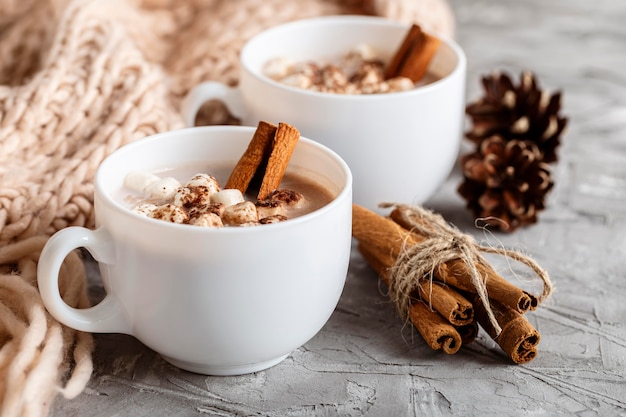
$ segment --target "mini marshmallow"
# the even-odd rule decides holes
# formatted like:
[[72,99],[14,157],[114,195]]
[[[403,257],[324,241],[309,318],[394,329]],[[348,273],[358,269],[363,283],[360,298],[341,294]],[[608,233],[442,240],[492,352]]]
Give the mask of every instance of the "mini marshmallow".
[[153,204],[147,203],[143,203],[134,208],[133,211],[134,212],[141,215],[149,217],[152,217],[153,212],[157,209],[157,206]]
[[220,191],[220,185],[216,178],[208,174],[198,173],[191,178],[185,185],[185,186],[190,188],[199,186],[207,188],[211,194]]
[[289,75],[281,79],[280,82],[288,86],[305,89],[311,87],[313,84],[311,77],[300,73]]
[[267,200],[270,202],[279,202],[284,205],[294,208],[298,208],[302,207],[305,201],[304,196],[300,193],[292,190],[284,189],[277,189],[270,193]]
[[219,203],[209,203],[211,204],[193,206],[188,209],[189,217],[197,217],[203,214],[208,213],[212,213],[218,215],[216,216],[220,216],[223,214],[225,207],[223,204]]
[[378,57],[375,50],[370,44],[363,43],[358,44],[349,51],[347,55],[349,57],[357,57],[363,61],[372,60]]
[[259,219],[263,219],[267,217],[279,215],[285,215],[284,202],[278,201],[262,200],[264,201],[259,201],[255,203]]
[[388,86],[389,90],[387,91],[392,92],[407,91],[415,88],[415,85],[412,80],[406,77],[396,77],[385,81]]
[[215,213],[207,212],[195,217],[190,220],[189,224],[196,226],[214,228],[218,228],[224,226],[222,221],[219,215]]
[[211,203],[220,203],[227,207],[235,205],[244,202],[244,197],[239,189],[226,189],[213,193],[211,196]]
[[278,223],[284,221],[288,219],[286,216],[282,215],[274,215],[263,218],[262,217],[259,221],[260,224],[269,224]]
[[178,205],[176,206],[187,208],[205,206],[211,204],[211,195],[213,194],[206,186],[186,186],[184,187],[179,187],[176,191],[173,198],[173,204]]
[[155,219],[168,221],[174,223],[183,223],[188,220],[188,216],[186,212],[180,207],[176,206],[172,204],[165,204],[155,208],[155,209],[152,213],[151,217]]
[[362,43],[357,45],[353,48],[345,55],[341,61],[341,67],[349,77],[358,72],[360,68],[365,62],[370,61],[376,59],[376,54],[374,50],[370,45]]
[[144,189],[144,193],[150,198],[161,199],[168,200],[173,198],[181,184],[175,178],[171,177],[166,177],[151,183]]
[[344,88],[348,83],[348,79],[343,70],[336,66],[332,65],[328,65],[323,67],[320,74],[324,87],[331,89],[337,89]]
[[383,68],[374,64],[370,63],[365,63],[360,66],[354,75],[352,79],[356,83],[361,86],[366,85],[370,85],[370,86],[382,83],[384,82],[384,77]]
[[234,226],[239,225],[247,225],[250,223],[258,223],[258,215],[255,204],[249,201],[245,201],[240,203],[226,207],[222,216],[222,220],[225,225],[230,225]]
[[144,190],[151,184],[159,180],[161,178],[157,176],[148,172],[140,171],[131,171],[125,176],[124,181],[124,186],[130,190],[139,193],[144,193]]
[[294,65],[292,69],[288,75],[293,74],[300,74],[306,76],[312,80],[317,77],[320,71],[320,65],[316,63],[308,61],[310,62],[301,62]]
[[292,69],[293,65],[292,61],[286,58],[282,57],[278,57],[270,60],[266,63],[263,69],[264,74],[272,79],[277,80],[282,78],[289,74]]

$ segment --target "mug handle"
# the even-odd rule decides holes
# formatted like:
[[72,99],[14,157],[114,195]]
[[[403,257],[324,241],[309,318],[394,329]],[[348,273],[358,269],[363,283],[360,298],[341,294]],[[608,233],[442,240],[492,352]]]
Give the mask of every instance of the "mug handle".
[[183,100],[181,109],[184,120],[186,126],[193,127],[195,123],[195,119],[199,110],[204,103],[213,99],[222,101],[226,106],[232,115],[240,119],[244,119],[247,112],[244,104],[242,95],[239,87],[230,87],[222,83],[213,81],[207,81],[194,86],[188,93]]
[[50,314],[63,324],[80,331],[102,333],[122,333],[131,334],[130,328],[122,313],[122,308],[117,298],[110,291],[101,302],[91,308],[79,309],[69,306],[61,297],[58,284],[60,268],[64,260],[71,251],[84,246],[99,263],[113,263],[115,256],[113,242],[106,231],[101,228],[93,231],[83,227],[73,226],[61,230],[56,233],[46,242],[39,259],[37,272],[38,286],[43,302]]

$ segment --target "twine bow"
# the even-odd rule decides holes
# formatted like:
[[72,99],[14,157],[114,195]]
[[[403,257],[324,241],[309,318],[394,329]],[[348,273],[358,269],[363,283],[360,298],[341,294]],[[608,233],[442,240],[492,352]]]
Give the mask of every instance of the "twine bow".
[[403,318],[408,318],[408,311],[411,304],[411,294],[425,281],[432,281],[434,272],[448,261],[459,259],[468,266],[471,282],[484,306],[489,319],[498,335],[502,330],[490,306],[484,277],[479,273],[477,265],[489,265],[480,252],[502,255],[526,265],[543,281],[543,291],[537,300],[542,301],[549,297],[552,292],[553,286],[546,271],[531,258],[515,250],[487,246],[477,243],[473,237],[462,232],[450,224],[440,215],[421,207],[394,203],[381,203],[380,207],[385,208],[398,207],[406,213],[406,219],[412,228],[412,232],[424,237],[424,241],[411,245],[406,244],[390,270],[389,296]]

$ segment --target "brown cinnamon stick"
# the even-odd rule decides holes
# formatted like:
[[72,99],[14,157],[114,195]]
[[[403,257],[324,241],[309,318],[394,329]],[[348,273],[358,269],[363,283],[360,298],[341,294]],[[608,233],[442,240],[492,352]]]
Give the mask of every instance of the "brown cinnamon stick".
[[[424,308],[434,314],[426,305],[415,302],[410,307],[411,321],[416,325],[424,326],[423,331],[434,349],[443,349],[442,340],[449,344],[445,349],[452,350],[456,345],[456,333],[461,337],[461,344],[469,343],[476,337],[478,330],[477,323],[481,325],[511,359],[516,364],[526,363],[536,357],[540,335],[519,310],[520,292],[525,293],[496,274],[488,265],[480,263],[476,266],[486,278],[487,290],[489,294],[489,305],[501,330],[499,334],[490,318],[484,305],[471,282],[467,266],[460,260],[448,261],[435,272],[437,278],[462,290],[467,288],[467,293],[462,294],[474,307],[474,321],[464,326],[459,326],[452,332],[445,333],[437,320],[440,318],[445,321],[441,315],[437,318],[424,312]],[[427,238],[414,231],[410,232],[390,218],[384,217],[355,204],[353,208],[353,235],[359,242],[359,249],[365,258],[374,268],[385,282],[389,285],[389,266],[394,264],[398,256],[406,245],[413,245]],[[452,339],[441,339],[436,336],[444,334]],[[409,227],[410,222],[399,221]],[[394,214],[394,219],[398,220],[398,216]]]
[[419,293],[420,297],[427,305],[431,306],[437,311],[453,325],[458,326],[462,326],[473,321],[474,312],[472,303],[452,288],[443,285],[435,281],[431,281],[419,286]]
[[255,184],[258,177],[261,181],[257,199],[262,200],[266,199],[270,193],[278,188],[283,177],[300,135],[299,131],[294,127],[286,123],[279,123],[278,127],[265,121],[260,121],[246,150],[242,155],[230,175],[224,188],[238,189],[244,194],[254,179]]
[[[453,289],[445,286],[440,283],[432,281],[419,286],[417,296],[443,316],[451,324],[455,326],[462,326],[469,323],[473,320],[473,307],[470,301]],[[360,251],[387,285],[389,285],[389,277],[388,270],[396,262],[389,253],[381,252],[379,248],[369,245],[365,242],[361,242],[358,247]]]
[[409,318],[413,324],[429,346],[434,350],[441,350],[448,354],[454,354],[459,350],[462,344],[462,339],[456,328],[449,323],[438,313],[432,310],[421,301],[417,301],[410,306],[409,311]]
[[[471,329],[461,326],[461,332],[447,321],[442,315],[437,312],[432,310],[421,301],[417,300],[409,307],[408,313],[409,319],[429,346],[434,350],[441,350],[448,354],[453,354],[457,352],[463,343],[464,335],[467,341],[473,340],[471,334]],[[377,252],[376,248],[369,248],[359,243],[358,249],[388,287],[389,283],[388,264],[389,260],[384,253]]]
[[[495,272],[491,266],[481,263],[475,265],[480,275],[484,278],[486,287],[489,297],[499,301],[505,305],[510,307],[521,313],[536,309],[538,305],[538,301],[535,296],[510,283]],[[474,292],[475,288],[470,279],[469,267],[460,258],[444,263],[435,274],[437,277],[447,284],[462,290],[467,291]],[[411,233],[415,242],[421,242],[427,238],[419,234],[411,224],[420,224],[423,220],[417,216],[413,216],[401,207],[397,207],[390,213],[389,217],[395,222]]]
[[276,133],[277,127],[269,122],[260,121],[247,148],[241,156],[229,177],[224,188],[231,189],[239,189],[242,193],[246,192],[253,178],[263,163],[268,158],[272,148],[272,142]]
[[478,334],[479,330],[478,322],[474,320],[474,321],[461,326],[455,326],[458,332],[461,337],[462,343],[464,345],[471,343],[475,340]]
[[413,245],[417,243],[414,236],[401,226],[392,220],[376,213],[357,204],[353,204],[352,230],[352,234],[359,242],[371,247],[375,247],[382,253],[388,253],[390,257],[394,260],[401,254],[403,245]]
[[537,353],[537,346],[540,340],[540,334],[528,321],[522,314],[506,306],[495,300],[490,300],[490,306],[495,316],[498,323],[502,329],[501,333],[497,335],[492,324],[488,318],[483,304],[477,296],[474,300],[476,318],[480,325],[496,342],[515,364],[520,364],[527,363],[536,357]]
[[437,38],[422,31],[418,25],[413,24],[405,36],[405,37],[386,68],[385,77],[387,79],[400,76],[409,78],[414,82],[419,81],[425,74],[432,59],[440,45],[441,41]]
[[294,127],[285,123],[279,123],[272,143],[272,147],[258,195],[258,200],[263,200],[267,198],[271,192],[278,188],[283,177],[292,154],[300,137],[299,131]]
[[[381,253],[387,253],[395,260],[401,253],[404,245],[415,245],[427,238],[404,228],[400,224],[410,225],[402,217],[406,215],[397,209],[392,211],[393,219],[385,217],[354,203],[353,212],[352,234],[358,240],[369,246],[376,247]],[[528,310],[534,303],[528,294],[499,276],[491,269],[479,267],[479,271],[485,279],[486,290],[491,298],[496,299],[522,313]],[[435,278],[444,283],[465,291],[475,292],[475,288],[471,280],[471,274],[468,265],[459,259],[446,262],[434,271]]]
[[[500,276],[489,266],[481,264],[477,264],[476,266],[481,276],[484,277],[485,283],[489,297],[494,299],[522,314],[530,310],[535,310],[538,306],[538,298],[514,285]],[[466,291],[474,291],[473,285],[465,279],[468,267],[459,260],[454,260],[443,265],[441,273],[445,278],[447,284]]]
[[394,260],[390,256],[386,256],[385,254],[380,252],[377,248],[365,244],[361,242],[358,245],[358,250],[363,256],[369,264],[377,273],[381,280],[382,280],[388,287],[390,283],[389,278],[389,269],[390,265],[389,262]]

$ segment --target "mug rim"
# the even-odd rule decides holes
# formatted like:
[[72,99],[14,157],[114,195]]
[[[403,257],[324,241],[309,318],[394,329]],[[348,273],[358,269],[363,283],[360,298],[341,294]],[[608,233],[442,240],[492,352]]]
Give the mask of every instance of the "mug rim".
[[337,100],[367,100],[371,101],[392,99],[399,96],[418,95],[426,94],[444,84],[449,80],[456,78],[459,72],[464,72],[467,65],[467,59],[465,53],[459,44],[454,40],[430,31],[424,31],[439,39],[454,53],[457,62],[449,73],[430,83],[408,90],[387,93],[373,94],[342,94],[313,91],[309,89],[294,87],[276,81],[251,68],[245,56],[255,47],[255,43],[260,42],[266,37],[282,31],[288,31],[296,27],[305,27],[325,24],[362,23],[377,26],[409,29],[409,24],[379,16],[347,15],[334,15],[301,19],[284,23],[265,30],[250,38],[244,45],[239,55],[241,68],[258,81],[284,91],[319,98],[325,98]]
[[157,133],[145,137],[129,143],[117,149],[104,159],[97,168],[94,180],[94,203],[97,204],[97,199],[103,205],[130,220],[141,222],[148,226],[156,228],[165,228],[173,231],[177,230],[182,233],[200,234],[225,233],[231,234],[244,233],[262,233],[269,230],[275,230],[286,227],[295,227],[301,223],[310,221],[332,210],[338,205],[343,204],[344,199],[352,199],[353,174],[346,162],[334,151],[328,147],[312,139],[301,136],[298,142],[322,152],[336,163],[345,176],[343,184],[335,197],[327,204],[309,213],[292,218],[286,221],[249,227],[234,227],[228,226],[216,228],[210,228],[184,224],[173,223],[151,218],[134,212],[115,199],[103,184],[103,177],[110,164],[112,164],[117,155],[162,139],[167,136],[184,135],[191,135],[195,133],[210,132],[230,132],[234,131],[249,132],[251,137],[256,128],[251,126],[231,125],[212,125],[191,127]]

